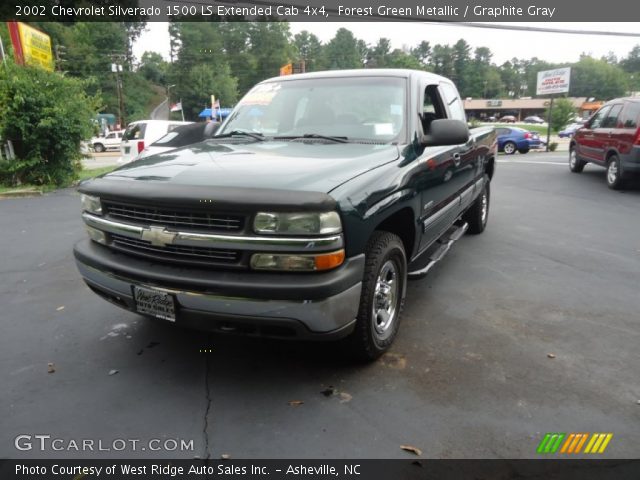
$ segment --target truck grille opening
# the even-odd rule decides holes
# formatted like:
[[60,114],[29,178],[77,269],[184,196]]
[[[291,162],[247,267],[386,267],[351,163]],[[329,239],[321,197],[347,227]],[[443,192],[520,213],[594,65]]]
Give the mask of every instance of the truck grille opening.
[[190,264],[198,266],[219,265],[227,265],[236,264],[239,260],[241,256],[239,251],[202,247],[180,246],[176,245],[156,246],[146,241],[113,234],[111,235],[111,247],[118,250],[138,256],[142,256],[149,257],[155,260],[184,264]]
[[232,215],[201,211],[184,211],[175,209],[149,206],[140,206],[103,201],[102,204],[107,216],[112,219],[143,226],[158,225],[185,231],[207,232],[211,231],[226,232],[234,232],[241,231],[244,226],[244,217],[240,215]]

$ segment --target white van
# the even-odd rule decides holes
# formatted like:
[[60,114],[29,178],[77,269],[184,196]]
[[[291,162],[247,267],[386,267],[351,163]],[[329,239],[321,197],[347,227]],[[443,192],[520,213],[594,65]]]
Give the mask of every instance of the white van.
[[126,163],[135,159],[144,148],[162,137],[168,132],[181,125],[189,124],[194,122],[171,121],[161,120],[142,120],[130,123],[125,130],[120,147],[121,157],[118,161]]

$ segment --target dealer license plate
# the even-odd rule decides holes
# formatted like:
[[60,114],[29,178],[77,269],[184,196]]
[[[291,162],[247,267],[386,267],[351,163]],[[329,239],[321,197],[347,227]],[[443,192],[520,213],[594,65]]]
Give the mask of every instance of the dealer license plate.
[[162,319],[174,322],[176,321],[175,308],[175,301],[173,295],[156,289],[136,286],[133,286],[134,297],[136,306],[136,310],[140,313],[153,316]]

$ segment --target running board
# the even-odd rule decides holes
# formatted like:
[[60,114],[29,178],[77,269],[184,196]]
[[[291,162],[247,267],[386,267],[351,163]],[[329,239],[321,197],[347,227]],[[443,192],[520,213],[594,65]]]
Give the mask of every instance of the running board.
[[410,279],[416,279],[423,278],[446,254],[450,249],[452,245],[464,235],[468,228],[468,223],[465,223],[461,225],[455,225],[436,241],[437,247],[427,257],[428,261],[427,265],[420,269],[409,272],[407,277]]

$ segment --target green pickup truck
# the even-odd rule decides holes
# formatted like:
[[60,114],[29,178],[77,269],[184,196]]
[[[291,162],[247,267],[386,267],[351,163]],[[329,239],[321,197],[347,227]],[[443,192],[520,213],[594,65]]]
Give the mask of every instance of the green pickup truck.
[[138,160],[80,185],[83,217],[89,238],[75,245],[74,254],[81,276],[95,293],[128,311],[203,330],[294,339],[341,339],[358,358],[373,360],[386,351],[397,335],[408,279],[423,276],[465,232],[480,234],[487,224],[491,179],[495,171],[496,137],[492,128],[468,129],[460,96],[450,80],[424,71],[370,69],[349,71],[329,71],[273,78],[256,85],[238,104],[214,137],[203,142]]

